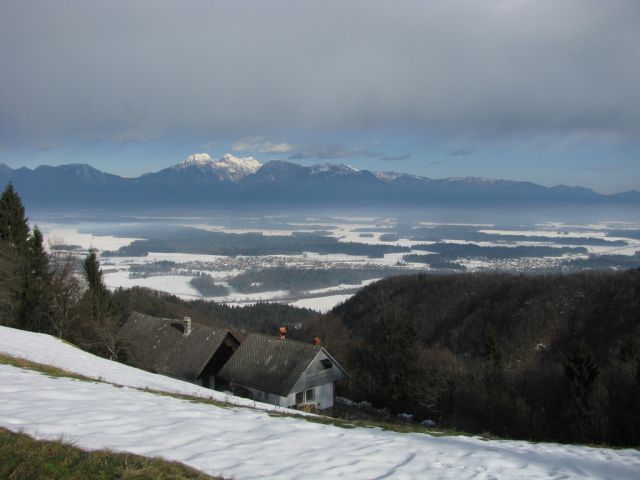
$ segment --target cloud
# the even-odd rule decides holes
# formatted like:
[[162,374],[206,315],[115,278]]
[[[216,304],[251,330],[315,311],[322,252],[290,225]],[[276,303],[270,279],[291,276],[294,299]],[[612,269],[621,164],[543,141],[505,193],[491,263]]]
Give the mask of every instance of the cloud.
[[423,166],[428,168],[442,165],[445,163],[442,161],[432,161],[425,164]]
[[263,136],[254,136],[241,139],[232,144],[231,149],[234,151],[250,151],[262,153],[279,154],[289,153],[294,147],[292,145],[285,143],[275,143],[268,141]]
[[465,148],[458,148],[450,150],[449,150],[444,153],[446,154],[444,155],[453,157],[460,156],[469,156],[473,154],[474,153],[470,150]]
[[36,148],[41,151],[47,151],[54,150],[60,148],[60,144],[56,143],[52,143],[51,142],[47,143],[44,143],[39,145],[38,144]]
[[121,144],[144,144],[158,141],[162,139],[162,134],[146,132],[142,130],[123,130],[118,132],[100,133],[94,133],[81,136],[83,140]]
[[361,158],[376,159],[384,161],[403,161],[410,158],[412,154],[389,155],[382,152],[357,147],[353,147],[340,143],[320,143],[316,144],[300,145],[295,147],[294,152],[289,155],[289,159],[294,160],[314,159],[319,160],[329,160],[353,158]]
[[[640,64],[638,60],[640,4],[637,0],[522,0],[518,1],[494,0],[408,0],[391,4],[387,0],[302,2],[287,0],[229,2],[218,0],[157,0],[65,1],[34,0],[18,2],[0,2],[0,142],[17,141],[36,145],[78,138],[121,138],[122,142],[148,141],[129,132],[151,132],[160,137],[206,138],[213,130],[220,139],[242,138],[257,130],[272,139],[288,132],[337,132],[341,134],[395,131],[417,132],[437,138],[528,139],[550,134],[580,138],[610,137],[637,142],[640,138]],[[290,145],[276,142],[261,148],[274,153],[291,153]]]
[[318,159],[322,160],[331,159],[340,159],[360,157],[366,157],[370,155],[369,150],[351,147],[341,143],[332,143],[324,144],[321,143],[317,144],[313,144],[297,146],[295,151],[288,158],[293,160],[310,159]]
[[139,144],[154,142],[159,140],[163,137],[158,134],[145,132],[138,130],[134,130],[132,131],[128,131],[122,132],[116,135],[114,139],[115,143],[126,144],[130,143]]
[[403,161],[410,159],[412,155],[409,153],[405,153],[407,154],[393,155],[384,155],[380,157],[379,158],[384,161],[388,161],[392,162]]
[[612,171],[621,172],[633,168],[632,164],[622,163],[598,163],[596,164],[590,164],[582,166],[577,167],[578,170],[588,171],[595,172],[614,172]]

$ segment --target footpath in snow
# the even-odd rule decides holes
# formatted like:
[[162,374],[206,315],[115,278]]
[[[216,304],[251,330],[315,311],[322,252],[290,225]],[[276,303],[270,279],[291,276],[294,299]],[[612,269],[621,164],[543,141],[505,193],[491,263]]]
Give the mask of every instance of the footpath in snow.
[[[618,450],[513,441],[488,441],[470,437],[434,437],[423,434],[403,434],[368,428],[346,429],[288,417],[274,417],[264,411],[236,406],[225,408],[183,400],[110,384],[51,377],[33,371],[0,364],[0,426],[42,438],[58,438],[62,435],[80,447],[91,449],[106,448],[179,461],[211,474],[219,474],[237,479],[270,478],[319,478],[372,479],[376,478],[501,479],[547,478],[552,479],[637,479],[640,471],[640,452],[632,449]],[[55,366],[120,384],[172,391],[184,389],[186,383],[151,374],[89,355],[51,337],[0,327],[0,352]],[[233,397],[233,402],[247,402]]]

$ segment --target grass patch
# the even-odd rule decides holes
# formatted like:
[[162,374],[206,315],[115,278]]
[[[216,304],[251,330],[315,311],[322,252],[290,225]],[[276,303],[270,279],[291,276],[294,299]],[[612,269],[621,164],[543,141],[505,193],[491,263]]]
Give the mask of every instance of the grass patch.
[[[97,382],[109,384],[122,389],[125,386],[107,381],[100,378],[92,378],[62,369],[20,358],[15,357],[0,353],[0,364],[5,364],[20,368],[36,371],[55,378],[70,378],[95,383]],[[171,397],[193,402],[209,404],[224,408],[229,408],[235,405],[212,399],[170,392],[161,391],[147,388],[143,388],[129,387],[137,390],[158,395]]]
[[[226,403],[223,401],[216,400],[212,398],[208,398],[176,393],[162,391],[146,388],[138,388],[138,390],[158,395],[163,396],[171,397],[187,401],[194,403],[200,403],[213,405],[222,408],[228,408],[237,407],[240,405],[235,405],[230,403]],[[245,407],[248,408],[253,408],[251,407]]]
[[52,377],[63,377],[92,382],[96,382],[98,380],[75,373],[51,366],[34,362],[24,359],[15,357],[0,353],[0,364],[5,364],[20,368],[34,370]]
[[27,435],[0,428],[0,479],[30,479],[63,480],[106,479],[141,480],[145,479],[172,480],[193,479],[200,480],[220,479],[220,477],[211,477],[178,462],[171,462],[158,458],[148,458],[128,453],[117,453],[106,450],[90,451],[83,450],[63,441],[52,441],[36,440]]

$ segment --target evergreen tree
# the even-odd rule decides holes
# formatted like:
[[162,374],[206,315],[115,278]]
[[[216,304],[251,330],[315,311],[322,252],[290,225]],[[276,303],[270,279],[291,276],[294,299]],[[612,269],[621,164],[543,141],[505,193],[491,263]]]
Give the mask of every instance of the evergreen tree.
[[501,367],[502,363],[502,351],[498,337],[498,336],[495,330],[492,326],[489,326],[485,333],[484,341],[485,353],[485,357],[490,366],[497,369]]
[[26,248],[29,232],[29,228],[25,214],[25,210],[20,198],[10,182],[0,198],[0,241],[5,242],[20,252],[24,252]]
[[633,338],[628,338],[623,345],[620,351],[620,359],[626,363],[635,364],[636,370],[636,380],[638,385],[640,385],[640,337]]
[[27,267],[26,254],[29,229],[24,208],[20,199],[10,182],[0,198],[0,286],[2,290],[0,294],[0,312],[2,316],[1,320],[3,324],[22,327]]
[[22,288],[24,279],[23,274],[24,270],[23,260],[7,242],[0,241],[0,324],[8,326],[16,326],[21,303]]
[[104,284],[102,271],[95,250],[91,250],[84,261],[84,276],[88,287],[83,297],[82,302],[84,306],[83,311],[86,321],[83,338],[77,339],[91,350],[110,359],[117,359],[120,350],[120,346],[117,336],[121,323],[117,309],[110,293]]
[[41,332],[47,332],[51,330],[47,320],[48,301],[47,296],[50,289],[50,278],[48,257],[43,244],[43,235],[36,225],[27,241],[25,256],[25,283],[22,306],[20,313],[19,324],[24,329]]
[[92,249],[85,259],[83,267],[85,279],[87,282],[89,290],[92,294],[98,297],[105,297],[107,290],[103,282],[103,274],[99,262],[97,258],[96,251]]
[[411,399],[415,398],[418,390],[419,364],[419,355],[417,331],[413,320],[394,312],[382,311],[377,320],[371,322],[363,337],[363,341],[358,348],[352,352],[351,363],[357,371],[361,372],[356,381],[367,385],[362,385],[370,398],[381,402],[385,402],[395,410],[401,410]]
[[584,419],[588,418],[591,412],[591,406],[590,402],[594,384],[600,372],[600,370],[593,355],[584,340],[581,340],[576,349],[568,358],[564,363],[563,367],[565,377],[568,383],[569,391],[575,413],[579,419]]

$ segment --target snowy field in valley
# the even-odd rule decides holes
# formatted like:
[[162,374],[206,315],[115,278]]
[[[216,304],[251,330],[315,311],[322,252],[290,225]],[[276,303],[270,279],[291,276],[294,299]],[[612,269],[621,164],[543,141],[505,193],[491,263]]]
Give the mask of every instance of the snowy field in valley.
[[[0,426],[44,439],[64,439],[86,449],[106,448],[179,461],[208,473],[238,479],[272,478],[277,479],[324,478],[369,479],[377,478],[420,479],[600,479],[635,480],[640,470],[640,452],[632,449],[619,450],[517,441],[497,441],[461,436],[435,437],[425,434],[402,434],[371,428],[343,428],[286,417],[274,417],[263,411],[239,406],[226,408],[163,396],[126,387],[54,377],[6,365],[0,365]],[[0,352],[37,361],[120,384],[171,391],[199,392],[206,389],[94,357],[51,337],[0,327]],[[229,397],[238,404],[247,401]]]
[[116,250],[122,247],[130,244],[139,238],[126,238],[109,235],[97,235],[79,232],[77,228],[66,226],[41,225],[45,239],[45,246],[48,247],[59,245],[76,245],[86,250],[94,248],[100,251],[111,250]]
[[317,311],[321,313],[325,313],[331,310],[336,306],[348,300],[354,294],[345,294],[341,295],[331,295],[322,297],[318,297],[302,299],[292,302],[290,305],[301,308],[306,308]]
[[[240,292],[232,287],[233,278],[249,271],[272,268],[311,269],[382,269],[388,271],[375,277],[382,278],[392,270],[402,274],[404,270],[434,272],[447,271],[447,264],[471,271],[567,271],[562,262],[577,261],[592,262],[592,256],[632,257],[640,250],[640,224],[633,222],[610,222],[575,225],[551,222],[505,228],[491,224],[439,223],[419,221],[402,225],[396,220],[386,217],[333,217],[297,219],[284,217],[239,219],[223,219],[187,218],[166,220],[172,225],[228,234],[258,233],[270,237],[320,233],[344,243],[404,247],[411,248],[410,252],[386,253],[378,257],[349,253],[325,254],[309,251],[302,254],[250,255],[229,256],[174,252],[152,252],[140,257],[101,256],[106,285],[111,289],[141,286],[175,295],[185,300],[202,299],[234,306],[245,306],[261,302],[280,302],[325,312],[355,294],[359,286],[353,284],[344,289],[338,278],[324,287],[305,292],[300,289],[282,290],[280,285],[266,285],[262,289]],[[82,222],[75,225],[42,222],[41,226],[49,245],[75,245],[81,248],[75,253],[82,256],[90,248],[96,248],[99,252],[114,251],[137,240],[134,236],[121,237],[110,235],[121,227],[119,223]],[[493,247],[548,247],[583,248],[583,250],[556,256],[490,258],[465,256],[449,257],[428,250],[428,245],[438,242],[464,246]],[[195,275],[208,275],[219,287],[227,288],[228,294],[221,296],[205,296],[190,283]],[[147,274],[135,273],[133,269],[171,261],[170,271]],[[425,233],[433,230],[446,233],[436,241],[409,239],[414,231]],[[434,255],[435,265],[404,260],[408,253],[419,255]],[[145,222],[121,224],[137,228],[144,232]],[[445,258],[444,267],[438,267],[438,258]],[[561,242],[566,237],[572,239],[567,246]],[[635,268],[633,263],[616,268]],[[474,239],[474,232],[485,236]],[[372,281],[365,280],[360,287]]]

